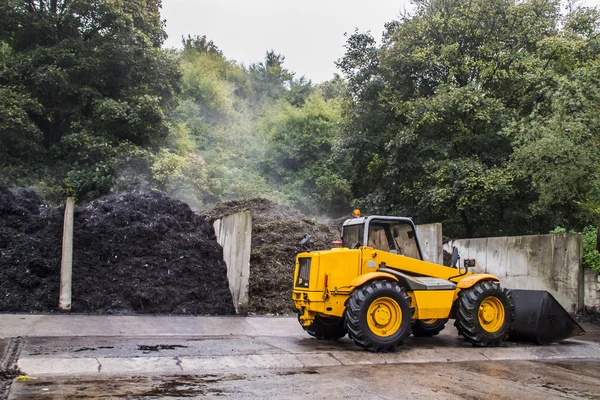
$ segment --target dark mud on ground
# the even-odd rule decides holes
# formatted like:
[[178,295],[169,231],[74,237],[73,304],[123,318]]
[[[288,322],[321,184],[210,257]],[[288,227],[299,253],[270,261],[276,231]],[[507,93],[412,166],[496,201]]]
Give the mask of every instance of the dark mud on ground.
[[295,258],[298,253],[305,251],[298,243],[306,233],[310,234],[314,250],[331,249],[331,241],[339,239],[339,233],[325,225],[314,220],[305,218],[300,212],[290,207],[277,204],[265,199],[258,199],[254,198],[232,201],[219,204],[211,210],[201,213],[212,220],[240,212],[247,211],[252,212],[253,222],[250,267],[249,295],[250,299],[249,312],[257,314],[294,314],[295,310],[291,297],[295,264]]
[[[212,227],[204,217],[196,215],[185,203],[170,198],[159,192],[107,196],[76,208],[74,221],[73,312],[126,314],[133,313],[178,314],[229,314],[234,312],[226,275],[226,267],[222,259],[222,250],[216,241]],[[0,311],[19,312],[51,312],[56,310],[58,299],[63,209],[40,206],[42,200],[31,191],[2,192],[0,194],[0,249],[2,256],[0,263]]]
[[13,379],[23,374],[21,373],[23,372],[16,368],[9,369],[0,369],[0,400],[6,400],[8,397]]
[[589,311],[585,310],[587,311],[582,311],[578,313],[575,317],[575,319],[579,322],[586,322],[600,324],[600,314],[599,312]]

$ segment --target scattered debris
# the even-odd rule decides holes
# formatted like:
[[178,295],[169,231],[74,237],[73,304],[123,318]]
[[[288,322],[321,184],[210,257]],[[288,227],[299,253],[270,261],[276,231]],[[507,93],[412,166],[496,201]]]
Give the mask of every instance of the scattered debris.
[[0,400],[6,400],[8,397],[10,389],[13,379],[23,375],[22,371],[16,368],[11,368],[7,369],[0,369]]
[[22,372],[17,368],[12,368],[8,369],[0,369],[0,380],[12,380],[19,377],[24,376]]

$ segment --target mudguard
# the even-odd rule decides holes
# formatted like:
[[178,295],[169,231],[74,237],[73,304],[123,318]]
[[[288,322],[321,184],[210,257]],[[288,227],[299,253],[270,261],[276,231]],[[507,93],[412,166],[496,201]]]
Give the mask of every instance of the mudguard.
[[488,280],[499,281],[499,280],[495,275],[480,273],[475,274],[471,274],[464,278],[459,281],[457,287],[463,289],[469,288],[473,286],[480,281],[484,280]]

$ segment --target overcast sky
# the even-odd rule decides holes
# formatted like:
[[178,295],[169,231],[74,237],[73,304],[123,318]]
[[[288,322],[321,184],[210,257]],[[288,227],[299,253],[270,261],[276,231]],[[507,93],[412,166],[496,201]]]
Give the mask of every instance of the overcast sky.
[[[272,49],[286,57],[284,65],[299,77],[304,75],[315,83],[330,79],[337,70],[333,63],[344,54],[345,32],[352,33],[356,27],[361,31],[370,30],[376,38],[380,38],[385,23],[397,18],[405,7],[410,7],[409,0],[198,0],[163,0],[163,18],[167,20],[167,31],[169,38],[166,43],[166,47],[180,47],[182,35],[205,35],[221,49],[226,57],[246,64],[263,60],[266,50]],[[597,6],[600,0],[588,0],[581,3]]]

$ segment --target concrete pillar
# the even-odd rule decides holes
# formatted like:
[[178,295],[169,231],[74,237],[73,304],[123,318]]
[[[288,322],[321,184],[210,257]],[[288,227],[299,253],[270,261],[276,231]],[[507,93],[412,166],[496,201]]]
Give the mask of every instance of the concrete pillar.
[[62,252],[60,285],[59,308],[62,311],[71,311],[72,279],[73,243],[74,206],[74,198],[67,198],[65,209],[63,232],[63,239]]

